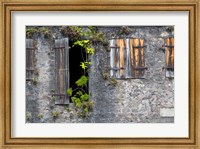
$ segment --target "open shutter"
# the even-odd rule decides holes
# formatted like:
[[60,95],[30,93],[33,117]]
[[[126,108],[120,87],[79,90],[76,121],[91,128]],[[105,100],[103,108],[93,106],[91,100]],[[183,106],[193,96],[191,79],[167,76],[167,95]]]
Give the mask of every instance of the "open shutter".
[[110,63],[111,67],[110,74],[111,78],[143,78],[144,76],[144,69],[146,69],[145,65],[144,50],[144,39],[138,38],[128,38],[124,39],[123,38],[119,39],[111,39],[110,42],[110,49],[111,47],[110,56]]
[[116,43],[116,39],[112,39],[111,41],[110,39],[110,49],[111,47],[110,54],[110,67],[111,65],[110,72],[110,77],[113,78],[117,78],[116,72],[117,74],[115,67],[116,69],[116,63],[117,59],[116,55],[118,46],[117,48]]
[[110,63],[111,67],[110,70],[110,74],[111,78],[123,78],[124,76],[124,66],[125,60],[124,62],[124,57],[125,51],[124,53],[125,45],[125,40],[121,39],[113,39],[111,40],[110,41],[110,49],[111,47],[110,56]]
[[69,102],[69,97],[66,92],[69,87],[69,51],[68,38],[65,38],[61,39],[55,40],[55,67],[56,83],[56,87],[54,96],[56,96],[56,99],[55,104],[68,104]]
[[35,56],[34,40],[32,39],[26,39],[26,81],[32,81],[33,79],[33,71],[35,70],[34,67],[34,56],[35,58],[34,54]]
[[174,78],[174,37],[169,37],[165,38],[165,48],[166,46],[165,51],[165,57],[166,67],[165,65],[166,73],[166,77],[172,78],[173,76]]

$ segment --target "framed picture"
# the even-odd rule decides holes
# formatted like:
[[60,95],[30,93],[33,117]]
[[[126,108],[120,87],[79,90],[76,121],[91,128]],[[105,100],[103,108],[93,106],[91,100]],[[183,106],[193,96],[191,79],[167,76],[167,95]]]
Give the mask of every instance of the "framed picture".
[[199,31],[199,0],[193,1],[145,1],[132,0],[128,1],[72,1],[60,1],[56,2],[49,0],[27,2],[26,0],[12,1],[1,1],[2,18],[1,39],[1,102],[0,106],[2,110],[1,123],[2,148],[38,148],[44,148],[48,146],[52,148],[60,148],[64,147],[75,148],[145,148],[172,148],[199,149],[199,144],[199,97],[199,40],[200,36]]

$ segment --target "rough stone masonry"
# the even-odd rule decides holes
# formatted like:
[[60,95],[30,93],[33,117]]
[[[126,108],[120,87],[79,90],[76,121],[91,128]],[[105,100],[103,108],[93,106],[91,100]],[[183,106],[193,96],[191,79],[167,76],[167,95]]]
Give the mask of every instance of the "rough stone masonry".
[[[54,40],[57,39],[67,37],[63,35],[60,30],[63,26],[48,26],[49,35],[46,38],[44,34],[35,33],[31,38],[35,40],[35,45],[36,47],[34,64],[37,71],[33,74],[38,81],[34,84],[30,82],[26,82],[26,122],[29,123],[174,123],[174,78],[166,78],[163,66],[165,66],[165,53],[160,48],[164,43],[164,39],[160,37],[169,35],[168,26],[130,26],[126,29],[128,30],[126,34],[121,33],[124,28],[119,26],[110,27],[106,26],[102,27],[100,26],[96,28],[101,32],[109,39],[114,36],[129,37],[143,37],[147,48],[145,48],[145,64],[148,68],[145,72],[144,79],[118,79],[116,85],[113,85],[102,76],[102,68],[109,65],[109,51],[104,45],[98,44],[94,45],[95,53],[91,58],[92,63],[89,74],[89,93],[94,103],[92,111],[87,118],[80,117],[73,103],[66,105],[55,105],[55,100],[52,96],[52,93],[55,89],[55,74],[54,69],[55,65],[54,46]],[[52,113],[57,114],[54,117]]]

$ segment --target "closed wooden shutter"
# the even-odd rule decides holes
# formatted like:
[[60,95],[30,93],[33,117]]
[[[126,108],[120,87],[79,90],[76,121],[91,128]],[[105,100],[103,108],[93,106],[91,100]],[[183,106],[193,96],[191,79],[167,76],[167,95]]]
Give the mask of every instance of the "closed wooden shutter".
[[118,39],[117,41],[117,45],[119,48],[119,76],[120,78],[124,78],[124,74],[125,62],[125,54],[126,50],[125,52],[126,48],[125,41],[124,39]]
[[174,37],[169,37],[165,38],[165,48],[166,46],[165,51],[165,57],[166,67],[165,65],[166,73],[166,77],[170,77],[168,78],[174,77]]
[[125,58],[124,60],[125,54],[125,40],[123,39],[114,39],[110,40],[110,45],[111,49],[110,54],[110,63],[111,67],[110,70],[110,74],[112,78],[123,78],[124,76],[124,72]]
[[35,69],[34,68],[34,59],[35,55],[34,40],[32,39],[26,39],[26,81],[32,81],[33,79],[33,73]]
[[69,97],[66,92],[69,87],[69,51],[68,38],[65,38],[61,39],[55,40],[55,67],[56,85],[55,93],[56,99],[55,104],[68,104],[69,102]]
[[145,61],[144,48],[145,48],[144,43],[144,39],[138,38],[129,38],[123,39],[114,39],[110,40],[110,45],[111,49],[110,54],[110,64],[111,68],[110,73],[111,78],[144,78],[144,70],[146,69],[145,65]]

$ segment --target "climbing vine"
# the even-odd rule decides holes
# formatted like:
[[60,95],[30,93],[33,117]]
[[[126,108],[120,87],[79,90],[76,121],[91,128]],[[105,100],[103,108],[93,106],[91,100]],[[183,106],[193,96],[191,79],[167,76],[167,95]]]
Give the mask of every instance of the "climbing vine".
[[[75,105],[75,106],[81,110],[80,116],[85,117],[87,117],[89,113],[92,109],[93,103],[91,99],[90,101],[90,96],[89,96],[87,87],[88,83],[88,76],[86,76],[86,71],[88,71],[89,67],[91,65],[91,61],[90,63],[88,56],[93,55],[94,55],[94,49],[92,46],[91,40],[83,39],[84,40],[79,39],[81,40],[76,40],[71,47],[78,46],[87,53],[86,59],[81,62],[80,63],[80,67],[81,67],[83,71],[83,75],[75,82],[76,88],[70,88],[67,90],[67,94],[70,96],[72,101]],[[90,29],[85,31],[81,28],[80,27],[72,26],[71,29],[71,31],[81,34],[79,35],[84,37],[88,36],[92,36],[92,31],[90,35]]]
[[[93,103],[91,99],[90,101],[90,97],[87,90],[88,80],[89,82],[87,75],[86,77],[86,72],[88,72],[91,64],[92,64],[88,57],[92,55],[94,55],[95,52],[93,46],[101,44],[104,46],[104,49],[108,49],[109,45],[109,42],[102,32],[98,32],[98,28],[93,26],[83,27],[71,26],[67,26],[69,27],[65,27],[61,28],[61,30],[62,34],[69,37],[69,38],[73,43],[72,47],[77,46],[78,46],[87,53],[86,59],[81,62],[80,63],[80,67],[81,67],[83,71],[83,75],[75,82],[76,88],[69,88],[66,93],[70,96],[72,101],[78,109],[82,110],[81,111],[80,115],[84,117],[87,117],[92,109]],[[102,67],[102,73],[104,78],[108,80],[113,86],[117,86],[117,81],[114,79],[110,79],[109,74],[107,69],[106,74],[104,69]],[[107,52],[108,51],[103,51],[106,52]],[[104,54],[107,55],[106,53]]]
[[74,40],[74,41],[78,40],[80,41],[84,39],[90,40],[89,41],[89,43],[95,45],[96,43],[100,43],[104,45],[106,47],[110,46],[109,45],[109,41],[108,40],[103,33],[98,31],[98,28],[93,26],[89,26],[86,28],[87,27],[70,26],[64,26],[66,27],[62,27],[60,30],[63,35],[69,37],[70,40]]

